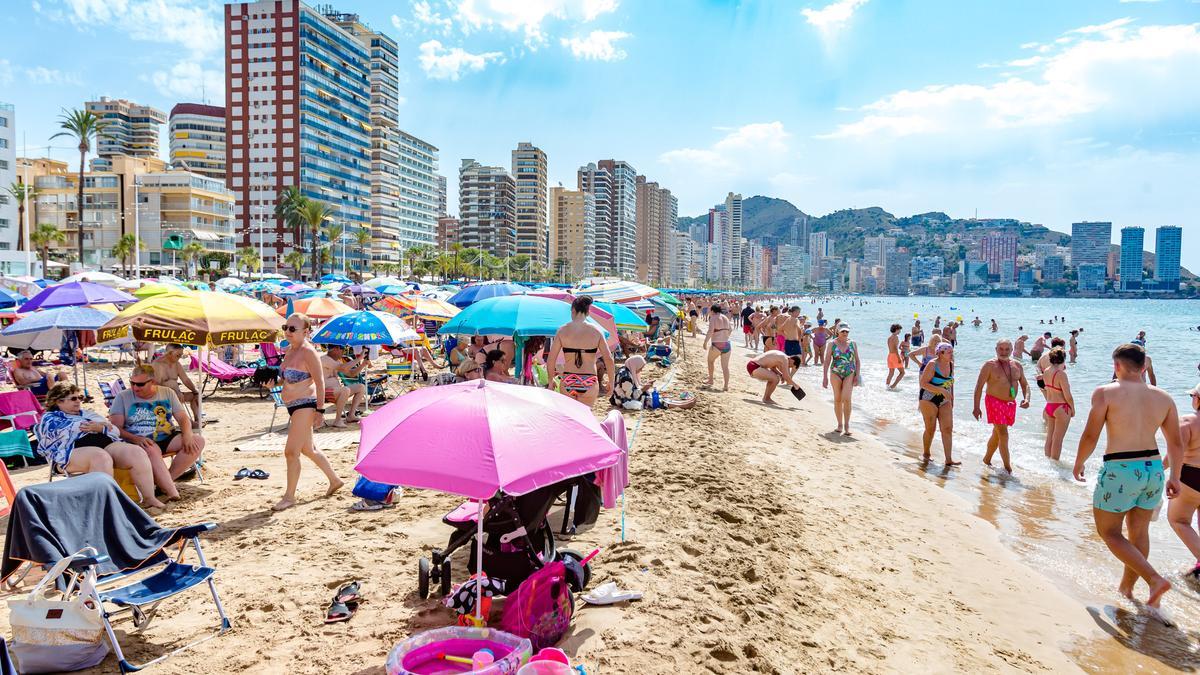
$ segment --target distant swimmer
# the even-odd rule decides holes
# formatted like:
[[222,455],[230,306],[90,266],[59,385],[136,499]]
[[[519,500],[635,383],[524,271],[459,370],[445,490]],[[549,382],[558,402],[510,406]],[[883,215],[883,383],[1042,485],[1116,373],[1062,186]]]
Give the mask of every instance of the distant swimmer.
[[1180,432],[1183,451],[1183,465],[1180,472],[1180,480],[1184,488],[1176,499],[1172,500],[1168,509],[1168,517],[1171,525],[1177,535],[1197,560],[1197,564],[1189,574],[1193,581],[1200,580],[1200,534],[1193,528],[1192,523],[1200,506],[1200,384],[1188,392],[1192,413],[1184,416],[1180,420]]
[[977,316],[973,319],[972,325],[977,328],[981,326],[982,324],[982,320]]
[[1028,335],[1022,333],[1017,339],[1014,346],[1014,351],[1013,358],[1020,359],[1027,353],[1026,344],[1028,340]]
[[983,413],[980,407],[980,399],[986,388],[984,403],[987,414],[987,423],[993,426],[983,461],[990,466],[994,453],[999,450],[1005,471],[1013,473],[1010,459],[1008,428],[1014,425],[1016,419],[1018,386],[1022,395],[1021,408],[1028,408],[1030,403],[1030,390],[1021,365],[1011,359],[1013,347],[1009,340],[1003,339],[997,342],[995,349],[996,358],[988,360],[981,368],[975,388],[973,416],[978,420],[982,418]]
[[887,357],[888,373],[884,384],[890,389],[894,389],[903,378],[906,372],[904,359],[900,351],[900,332],[902,328],[901,324],[895,323],[890,326],[890,335],[887,341],[888,352]]
[[799,385],[793,380],[793,375],[800,364],[800,359],[798,355],[790,356],[778,350],[770,350],[761,354],[751,355],[746,367],[749,375],[755,379],[765,382],[765,388],[762,400],[765,404],[778,405],[771,397],[780,382],[785,382],[794,389],[799,389]]
[[1068,353],[1071,364],[1075,365],[1078,351],[1077,344],[1077,340],[1080,330],[1070,330],[1069,347]]
[[990,328],[991,332],[998,332],[999,328],[999,327],[995,319],[992,319]]
[[[1092,396],[1090,413],[1080,439],[1073,472],[1076,481],[1085,482],[1086,462],[1095,449],[1102,431],[1106,432],[1107,442],[1102,469],[1098,475],[1093,495],[1093,514],[1097,532],[1109,549],[1125,566],[1118,590],[1122,596],[1131,599],[1138,578],[1144,579],[1150,589],[1147,605],[1158,609],[1162,597],[1172,585],[1152,567],[1148,559],[1150,550],[1149,525],[1164,493],[1172,500],[1181,494],[1180,478],[1183,461],[1180,427],[1175,405],[1169,394],[1142,381],[1141,376],[1145,363],[1145,350],[1134,344],[1124,344],[1113,351],[1113,362],[1117,377],[1114,382],[1098,386]],[[1169,475],[1165,472],[1156,437],[1160,429],[1165,439],[1170,466]],[[1122,531],[1123,525],[1128,531],[1128,540]]]

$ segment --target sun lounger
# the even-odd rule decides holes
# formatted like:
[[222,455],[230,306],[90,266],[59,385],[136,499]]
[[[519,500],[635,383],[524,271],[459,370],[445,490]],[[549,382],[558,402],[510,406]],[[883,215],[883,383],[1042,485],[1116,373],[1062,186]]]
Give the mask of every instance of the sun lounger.
[[204,396],[211,396],[221,385],[236,384],[243,389],[252,381],[256,368],[252,367],[235,367],[222,360],[215,354],[210,352],[201,359],[193,356],[193,366],[198,364],[204,375],[200,386]]

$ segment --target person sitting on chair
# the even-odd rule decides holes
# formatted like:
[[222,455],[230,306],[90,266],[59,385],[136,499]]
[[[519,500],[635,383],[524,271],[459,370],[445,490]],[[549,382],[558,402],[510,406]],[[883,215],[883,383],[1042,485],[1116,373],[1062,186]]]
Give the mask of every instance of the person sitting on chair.
[[[129,389],[122,391],[115,396],[109,410],[109,418],[120,431],[121,438],[142,448],[150,460],[156,485],[163,491],[169,502],[180,498],[174,481],[195,465],[205,445],[204,438],[193,433],[192,421],[173,389],[158,386],[154,379],[154,367],[148,364],[135,366],[130,376]],[[169,469],[163,457],[175,455]]]
[[32,392],[37,398],[44,398],[48,394],[51,384],[68,380],[68,375],[64,372],[53,373],[53,383],[50,376],[33,365],[33,354],[28,350],[23,350],[18,354],[16,362],[13,366],[13,381],[17,389],[26,389]]
[[64,382],[54,384],[47,395],[45,413],[34,429],[38,442],[38,452],[65,474],[102,473],[113,476],[114,467],[129,470],[130,475],[142,498],[141,502],[146,508],[165,507],[156,497],[150,461],[142,450],[133,444],[118,441],[119,432],[115,425],[94,412],[82,409],[83,396],[78,386]]
[[[320,358],[325,377],[325,388],[327,393],[333,396],[335,409],[335,419],[330,425],[337,427],[345,427],[347,423],[355,423],[359,421],[358,411],[366,399],[367,388],[365,382],[357,382],[347,385],[342,383],[339,374],[355,379],[370,365],[365,352],[358,357],[351,360],[345,360],[345,348],[340,345],[326,345],[326,353]],[[343,418],[343,412],[348,400],[350,405]]]
[[[198,388],[189,377],[181,361],[185,353],[184,347],[179,344],[168,344],[163,354],[152,362],[155,373],[155,381],[157,385],[164,386],[174,390],[181,400],[190,406],[193,421],[200,420],[199,399]],[[181,385],[189,391],[184,392]]]

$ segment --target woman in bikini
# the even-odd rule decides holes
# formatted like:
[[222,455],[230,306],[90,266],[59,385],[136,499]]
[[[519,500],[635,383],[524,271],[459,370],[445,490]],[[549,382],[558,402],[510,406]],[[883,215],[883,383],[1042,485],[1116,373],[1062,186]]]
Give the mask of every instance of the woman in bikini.
[[1045,456],[1057,461],[1060,457],[1064,438],[1074,412],[1074,403],[1065,364],[1067,354],[1060,345],[1051,349],[1048,355],[1049,367],[1041,374],[1046,386],[1043,391],[1047,401],[1044,408],[1046,423]]
[[714,384],[714,368],[715,362],[720,356],[724,385],[722,391],[727,391],[729,383],[729,363],[732,346],[730,339],[732,328],[732,324],[721,305],[715,303],[710,310],[708,330],[704,340],[703,347],[707,349],[708,378],[705,386],[712,387]]
[[[614,372],[613,357],[600,328],[587,322],[593,300],[590,296],[580,295],[572,303],[572,320],[557,330],[547,362],[548,387],[553,387],[557,373],[562,375],[560,392],[591,407],[600,396],[600,379],[597,373],[597,357],[601,359],[608,374]],[[612,394],[612,380],[609,376],[605,397]],[[564,361],[562,372],[558,373],[560,356]]]
[[859,383],[861,370],[856,344],[849,340],[850,327],[842,323],[838,328],[837,338],[827,343],[824,355],[824,369],[823,388],[832,388],[834,397],[834,407],[838,425],[835,432],[850,436],[850,419],[853,388]]
[[284,329],[289,344],[281,364],[282,391],[281,398],[286,406],[290,420],[284,452],[286,463],[286,488],[283,498],[271,508],[280,512],[295,505],[295,494],[301,471],[300,455],[304,455],[314,462],[325,475],[330,485],[325,496],[331,496],[345,484],[334,472],[327,458],[314,446],[313,430],[321,426],[324,419],[325,380],[320,355],[309,340],[310,324],[307,315],[296,313],[288,317]]
[[946,467],[962,464],[952,459],[953,403],[953,346],[947,343],[940,343],[935,350],[936,357],[926,357],[921,365],[918,409],[924,421],[923,448],[922,462],[928,462],[934,433],[940,428]]

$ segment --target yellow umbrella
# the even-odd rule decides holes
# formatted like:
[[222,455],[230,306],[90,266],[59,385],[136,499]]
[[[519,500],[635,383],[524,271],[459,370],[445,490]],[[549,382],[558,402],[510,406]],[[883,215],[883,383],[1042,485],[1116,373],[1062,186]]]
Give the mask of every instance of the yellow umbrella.
[[127,328],[132,330],[134,339],[147,342],[176,343],[202,347],[275,341],[284,321],[270,306],[259,301],[231,294],[208,291],[195,291],[185,293],[160,293],[130,305],[97,331],[97,341],[101,343],[124,336]]
[[143,299],[163,294],[176,293],[185,293],[190,291],[182,287],[168,284],[156,283],[148,283],[132,291],[132,295],[140,299]]

